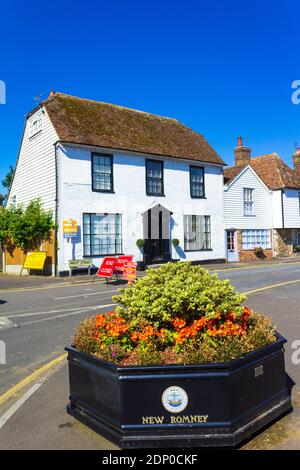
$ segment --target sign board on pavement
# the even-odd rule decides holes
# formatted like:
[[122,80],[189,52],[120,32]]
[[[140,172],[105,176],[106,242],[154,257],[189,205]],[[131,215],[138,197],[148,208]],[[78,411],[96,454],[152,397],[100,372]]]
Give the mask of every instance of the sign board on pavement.
[[22,274],[23,269],[34,270],[39,270],[43,271],[45,262],[47,257],[47,255],[46,251],[42,251],[38,252],[28,252],[26,255],[25,259],[20,275]]

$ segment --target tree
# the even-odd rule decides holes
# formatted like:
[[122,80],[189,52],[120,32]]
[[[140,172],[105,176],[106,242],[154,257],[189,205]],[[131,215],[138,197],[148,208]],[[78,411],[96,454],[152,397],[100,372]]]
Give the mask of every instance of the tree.
[[14,169],[10,164],[9,170],[4,179],[1,181],[4,188],[5,187],[8,191],[10,188],[14,173]]
[[13,207],[6,208],[0,212],[0,242],[7,247],[14,246],[19,247],[25,250],[32,249],[38,249],[42,241],[49,240],[51,236],[51,232],[55,227],[52,216],[52,211],[44,211],[40,199],[33,199],[25,209],[21,204],[17,208]]

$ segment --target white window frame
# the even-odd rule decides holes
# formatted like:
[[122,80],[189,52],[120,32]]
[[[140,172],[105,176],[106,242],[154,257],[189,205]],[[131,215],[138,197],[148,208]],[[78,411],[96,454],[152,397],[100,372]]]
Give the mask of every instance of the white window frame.
[[29,125],[29,136],[30,138],[34,136],[42,131],[43,123],[43,115],[42,111],[38,111],[30,118]]
[[242,249],[246,251],[248,250],[252,250],[258,247],[262,247],[264,249],[271,249],[271,237],[269,229],[242,229]]
[[207,215],[184,215],[184,251],[211,251],[211,217]]
[[243,197],[244,215],[247,216],[253,216],[254,214],[254,189],[252,188],[243,188]]

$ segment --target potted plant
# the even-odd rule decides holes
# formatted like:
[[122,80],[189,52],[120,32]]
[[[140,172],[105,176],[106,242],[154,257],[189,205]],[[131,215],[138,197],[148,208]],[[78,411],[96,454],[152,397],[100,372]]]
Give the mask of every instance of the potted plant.
[[122,448],[156,447],[193,446],[234,446],[292,408],[285,377],[283,345],[286,341],[275,329],[270,319],[264,315],[255,313],[243,306],[245,295],[237,293],[229,281],[220,279],[199,266],[194,266],[189,262],[167,264],[157,269],[151,269],[133,285],[120,292],[114,299],[118,304],[115,311],[90,317],[79,324],[75,334],[73,346],[66,349],[68,353],[70,384],[70,400],[67,408],[68,413],[90,426]]
[[[142,252],[143,248],[145,244],[145,241],[142,239],[138,239],[136,242],[136,244],[142,254]],[[142,271],[146,270],[145,269],[145,263],[141,260],[140,259],[137,263],[137,270]]]
[[[176,249],[179,244],[180,243],[178,239],[174,238],[173,240],[172,238],[172,244],[175,250],[176,253]],[[175,260],[177,260],[176,257]]]
[[255,246],[254,252],[257,257],[257,258],[261,259],[265,259],[266,257],[265,252],[264,254],[264,249],[260,246],[256,247]]

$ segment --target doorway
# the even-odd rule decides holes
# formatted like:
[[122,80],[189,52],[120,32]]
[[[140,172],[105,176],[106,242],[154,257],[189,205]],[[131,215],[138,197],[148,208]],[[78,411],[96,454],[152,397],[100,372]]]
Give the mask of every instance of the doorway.
[[154,264],[168,261],[171,259],[170,248],[170,218],[171,212],[159,204],[156,205],[156,206],[146,211],[143,216],[144,248],[144,260],[145,264]]
[[228,229],[230,230],[226,230],[226,258],[228,262],[238,262],[239,260],[239,255],[237,247],[237,231],[234,229]]

